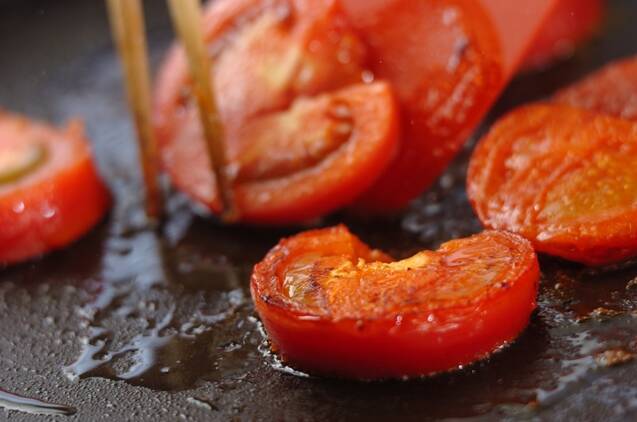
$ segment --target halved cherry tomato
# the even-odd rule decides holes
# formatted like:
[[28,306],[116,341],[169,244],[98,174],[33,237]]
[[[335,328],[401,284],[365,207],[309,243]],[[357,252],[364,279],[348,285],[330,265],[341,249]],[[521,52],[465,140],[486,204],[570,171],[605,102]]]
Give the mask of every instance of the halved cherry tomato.
[[[318,217],[345,205],[370,187],[392,159],[398,138],[397,106],[390,86],[383,82],[361,85],[367,51],[349,27],[335,0],[313,2],[302,0],[283,0],[275,1],[242,0],[213,2],[206,17],[205,31],[215,62],[215,87],[228,150],[229,168],[236,177],[236,201],[243,221],[258,223],[293,223]],[[160,74],[156,100],[156,119],[164,165],[177,186],[216,212],[220,209],[205,151],[196,110],[184,90],[188,89],[188,71],[183,51],[174,48]]]
[[543,25],[541,30],[533,42],[531,48],[528,52],[522,67],[529,69],[545,67],[553,61],[569,55],[579,44],[588,39],[601,24],[605,4],[605,0],[560,0]]
[[76,240],[96,224],[105,214],[109,205],[110,197],[93,164],[88,144],[84,136],[82,124],[72,123],[63,131],[13,115],[2,112],[0,116],[0,264],[9,264],[25,260],[67,245]]
[[468,193],[472,204],[485,227],[513,231],[531,240],[537,250],[590,265],[599,265],[617,262],[637,255],[637,172],[637,126],[634,122],[567,106],[546,104],[521,107],[500,120],[480,142],[471,160],[468,175]]
[[632,57],[611,63],[600,70],[586,77],[582,80],[561,90],[553,97],[552,102],[569,105],[626,119],[637,120],[637,70],[637,57]]
[[[379,83],[359,85],[311,98],[300,98],[287,110],[252,119],[234,133],[233,141],[228,144],[228,155],[236,177],[235,197],[243,221],[272,224],[285,224],[304,221],[321,216],[350,202],[352,193],[364,191],[387,165],[394,152],[398,131],[394,98],[387,84]],[[214,181],[195,109],[190,109],[185,116],[192,124],[183,125],[183,130],[162,147],[166,167],[173,177],[174,183],[213,209],[219,210],[217,193],[213,187]]]
[[529,242],[514,234],[493,231],[446,243],[437,251],[424,251],[402,261],[394,261],[383,253],[369,248],[342,226],[309,231],[281,241],[254,269],[251,281],[252,297],[273,346],[285,362],[305,371],[336,376],[370,379],[425,375],[450,370],[483,358],[513,339],[524,329],[535,306],[539,274],[536,257]]

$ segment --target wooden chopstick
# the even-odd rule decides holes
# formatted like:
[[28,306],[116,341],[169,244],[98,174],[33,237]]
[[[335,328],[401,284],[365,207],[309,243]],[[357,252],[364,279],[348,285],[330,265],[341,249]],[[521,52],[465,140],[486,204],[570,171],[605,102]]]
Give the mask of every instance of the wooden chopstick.
[[158,179],[158,170],[159,164],[157,146],[155,137],[151,122],[151,111],[150,76],[142,5],[140,0],[107,0],[107,4],[112,32],[122,64],[128,101],[132,113],[136,131],[146,193],[146,214],[153,219],[158,219],[162,213],[162,196]]
[[238,221],[239,215],[234,199],[232,181],[226,171],[227,160],[223,138],[223,130],[214,96],[210,60],[205,46],[202,25],[202,17],[199,0],[168,0],[170,11],[176,31],[186,51],[194,84],[194,91],[206,140],[207,150],[220,195],[223,210],[221,218],[227,222]]

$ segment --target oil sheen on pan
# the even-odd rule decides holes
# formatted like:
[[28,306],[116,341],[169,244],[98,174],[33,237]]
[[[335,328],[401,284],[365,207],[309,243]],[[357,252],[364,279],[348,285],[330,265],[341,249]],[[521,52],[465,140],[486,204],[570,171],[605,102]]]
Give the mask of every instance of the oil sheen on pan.
[[[282,230],[231,229],[218,226],[192,212],[181,195],[171,194],[165,228],[160,235],[140,225],[139,186],[130,185],[136,179],[131,131],[121,95],[118,63],[112,52],[100,3],[74,0],[39,3],[5,0],[0,4],[0,50],[11,60],[0,68],[0,80],[10,88],[0,90],[0,104],[45,120],[60,122],[73,115],[85,114],[97,161],[118,203],[107,220],[81,242],[41,260],[0,271],[0,388],[8,393],[76,409],[74,417],[55,416],[56,420],[139,420],[144,421],[257,419],[324,420],[388,418],[485,420],[504,417],[521,420],[537,417],[553,420],[632,420],[637,412],[636,361],[637,268],[633,267],[593,270],[543,257],[538,309],[521,338],[503,353],[456,373],[410,382],[362,383],[307,377],[286,368],[269,353],[249,299],[248,285],[251,268],[279,238],[292,234]],[[365,241],[399,258],[421,249],[432,248],[451,238],[468,236],[481,230],[466,200],[464,185],[467,152],[401,217],[381,225],[345,221]],[[541,74],[528,74],[514,82],[496,107],[493,118],[515,105],[548,95],[616,57],[634,53],[637,9],[631,0],[612,1],[608,26],[591,44],[569,60]],[[146,9],[151,47],[156,64],[172,37],[162,1]],[[0,419],[25,420],[34,416],[1,405]],[[37,15],[38,25],[24,24]]]

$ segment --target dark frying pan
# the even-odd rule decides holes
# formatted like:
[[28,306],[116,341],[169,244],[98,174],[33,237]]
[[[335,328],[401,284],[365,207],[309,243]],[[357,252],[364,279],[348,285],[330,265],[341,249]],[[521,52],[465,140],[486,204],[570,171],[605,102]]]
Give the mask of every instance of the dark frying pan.
[[[0,410],[0,419],[20,420],[63,419],[43,413],[76,413],[66,418],[81,421],[118,420],[351,420],[402,419],[409,420],[460,419],[635,420],[637,416],[637,362],[629,360],[637,350],[637,288],[630,288],[637,275],[636,267],[596,273],[556,260],[542,258],[543,275],[539,310],[520,340],[491,358],[457,373],[409,382],[361,383],[296,376],[267,354],[247,291],[250,268],[284,232],[258,229],[222,227],[192,211],[182,196],[171,194],[168,219],[159,233],[141,226],[138,175],[130,125],[123,100],[119,68],[112,49],[102,0],[0,0],[0,106],[59,122],[77,114],[85,117],[101,169],[118,200],[108,219],[84,239],[69,248],[32,263],[0,271],[0,389],[43,401],[40,406],[0,392],[0,406],[22,410]],[[463,194],[466,152],[440,180],[439,184],[400,218],[381,224],[346,221],[362,238],[399,256],[480,230]],[[546,72],[517,78],[502,98],[490,119],[516,104],[540,98],[613,58],[637,52],[637,2],[626,0],[612,2],[605,31],[570,60]],[[172,36],[163,0],[147,1],[147,21],[155,64]],[[64,404],[70,408],[53,408],[46,403]]]

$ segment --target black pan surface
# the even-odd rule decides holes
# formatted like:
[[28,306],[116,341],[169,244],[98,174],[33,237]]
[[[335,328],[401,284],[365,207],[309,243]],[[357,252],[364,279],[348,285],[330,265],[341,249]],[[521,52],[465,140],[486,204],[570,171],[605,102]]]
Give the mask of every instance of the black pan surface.
[[[102,0],[0,0],[0,106],[59,123],[78,114],[86,120],[100,167],[111,187],[117,202],[109,217],[84,239],[65,250],[21,266],[0,270],[0,390],[0,420],[98,420],[170,421],[181,420],[495,420],[637,420],[637,339],[637,267],[594,273],[579,266],[543,257],[540,306],[528,328],[516,343],[487,360],[456,373],[407,382],[364,383],[314,378],[292,373],[268,354],[247,290],[251,267],[281,236],[294,232],[243,227],[223,227],[193,211],[180,195],[170,194],[168,218],[159,232],[145,226],[141,217],[138,176],[131,126],[123,99],[119,67],[110,40]],[[452,238],[468,235],[481,229],[464,196],[464,175],[469,147],[433,188],[402,216],[391,221],[362,223],[335,216],[325,224],[345,220],[363,239],[400,257]],[[637,3],[631,0],[614,0],[603,33],[571,59],[545,72],[519,77],[502,97],[489,121],[517,104],[542,97],[612,59],[637,52]],[[172,37],[163,0],[146,2],[149,36],[155,65]],[[22,401],[5,392],[42,400],[43,405]],[[45,404],[58,403],[68,407],[57,408]]]

